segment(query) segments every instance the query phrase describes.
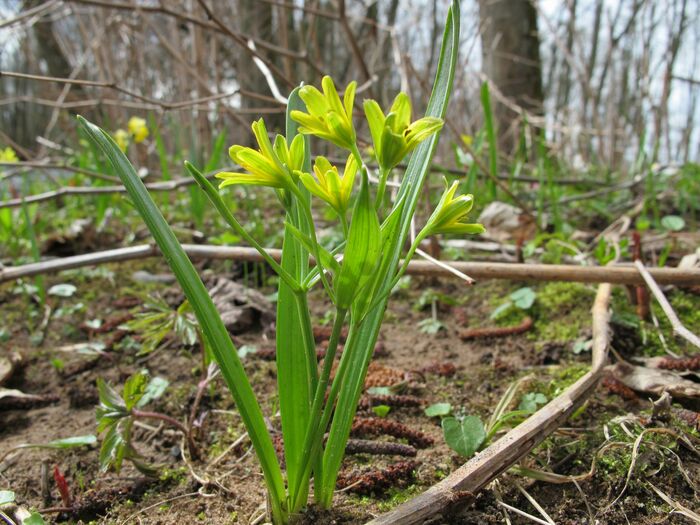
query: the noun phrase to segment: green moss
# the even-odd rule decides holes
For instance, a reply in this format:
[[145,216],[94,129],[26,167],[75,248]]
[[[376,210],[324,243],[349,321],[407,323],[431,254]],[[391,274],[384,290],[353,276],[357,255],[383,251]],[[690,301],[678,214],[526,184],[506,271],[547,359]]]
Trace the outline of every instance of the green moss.
[[422,489],[414,484],[412,484],[403,489],[394,488],[388,491],[385,501],[379,501],[377,507],[380,512],[386,512],[403,503],[422,491]]
[[[667,355],[666,347],[672,352],[682,355],[694,352],[693,348],[684,340],[674,336],[672,327],[665,314],[655,299],[651,298],[651,309],[659,324],[658,330],[652,321],[640,321],[637,316],[635,304],[633,305],[624,289],[616,288],[613,292],[612,304],[613,308],[613,320],[621,321],[629,326],[636,328],[641,342],[640,349],[643,354],[650,357]],[[680,290],[675,290],[666,296],[672,307],[685,327],[696,334],[700,327],[700,299],[693,295]]]
[[552,282],[537,289],[537,299],[533,309],[534,329],[529,336],[538,341],[572,341],[579,337],[582,329],[590,326],[590,310],[592,306],[595,294],[594,290],[582,284],[576,283]]

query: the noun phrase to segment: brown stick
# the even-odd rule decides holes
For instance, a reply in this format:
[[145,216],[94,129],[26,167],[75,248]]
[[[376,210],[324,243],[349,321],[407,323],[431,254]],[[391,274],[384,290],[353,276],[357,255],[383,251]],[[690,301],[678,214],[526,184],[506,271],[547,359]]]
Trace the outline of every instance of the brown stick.
[[529,330],[533,325],[533,320],[530,316],[524,318],[520,324],[512,326],[504,326],[488,327],[468,329],[460,331],[459,336],[462,340],[469,340],[481,338],[504,337],[511,335],[515,335],[523,333]]
[[640,260],[636,260],[634,263],[640,274],[641,274],[649,288],[663,310],[672,326],[675,335],[682,337],[700,349],[700,338],[683,325],[658,285],[655,279],[650,272]]
[[593,330],[592,369],[563,393],[492,445],[478,454],[446,478],[417,497],[399,506],[392,511],[371,521],[367,525],[384,525],[395,524],[408,525],[419,524],[445,510],[457,501],[463,504],[465,493],[475,493],[513,465],[561,425],[576,408],[591,394],[602,374],[607,357],[609,334],[608,322],[609,318],[608,308],[611,292],[611,284],[600,284],[592,311]]
[[[615,284],[636,284],[644,282],[642,277],[635,268],[628,266],[589,267],[569,265],[526,264],[466,262],[449,262],[448,264],[478,279],[498,279],[522,281],[561,281],[594,283],[609,282]],[[129,247],[44,261],[13,267],[0,268],[0,283],[20,278],[107,263],[113,263],[161,256],[158,248],[152,245],[138,245]],[[259,262],[264,260],[254,248],[183,244],[183,248],[192,259],[217,259]],[[653,268],[648,270],[657,282],[664,284],[687,285],[700,285],[700,270],[692,269],[662,268]],[[408,274],[427,276],[454,276],[451,272],[425,261],[411,261],[408,267]],[[282,252],[276,249],[267,250],[274,259],[279,260]]]
[[[23,203],[28,204],[50,200],[54,199],[60,196],[73,195],[91,195],[121,193],[126,193],[126,188],[122,185],[113,185],[111,186],[83,186],[77,187],[65,186],[58,189],[38,194],[8,200],[4,201],[0,201],[0,209],[6,208],[21,207]],[[192,178],[181,178],[173,180],[150,183],[145,184],[149,191],[171,191],[186,186],[194,184],[195,180]],[[214,174],[207,174],[208,178],[212,178]]]

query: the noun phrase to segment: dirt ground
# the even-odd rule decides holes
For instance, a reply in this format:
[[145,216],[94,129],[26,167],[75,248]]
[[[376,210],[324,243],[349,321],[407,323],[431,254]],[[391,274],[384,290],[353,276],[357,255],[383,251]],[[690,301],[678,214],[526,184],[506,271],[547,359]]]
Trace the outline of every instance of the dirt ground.
[[[488,316],[520,283],[485,282],[469,289],[457,283],[414,278],[392,297],[368,384],[393,386],[393,391],[408,398],[395,400],[384,420],[404,424],[415,433],[400,439],[388,436],[352,436],[357,438],[416,445],[416,457],[348,454],[340,477],[349,487],[339,490],[333,512],[319,512],[312,507],[300,518],[303,523],[363,523],[428,488],[465,462],[445,444],[438,418],[427,418],[423,408],[437,402],[449,402],[455,410],[487,419],[508,385],[518,378],[529,376],[522,392],[538,392],[551,399],[588,370],[590,352],[574,353],[575,341],[590,336],[590,309],[595,287],[578,285],[535,285],[538,294],[532,330],[516,336],[462,341],[458,332],[467,328],[492,324]],[[115,339],[119,324],[101,333],[84,326],[87,320],[118,320],[139,306],[125,300],[134,289],[163,295],[176,304],[180,295],[173,283],[136,283],[132,276],[138,270],[162,275],[168,269],[157,260],[47,276],[44,285],[71,282],[78,288],[71,298],[48,297],[53,312],[44,328],[45,312],[13,283],[0,286],[0,320],[7,332],[2,353],[20,352],[24,364],[4,386],[45,396],[44,402],[0,407],[0,456],[21,444],[95,433],[96,379],[100,377],[119,387],[130,374],[142,369],[171,382],[166,393],[147,408],[184,421],[195,396],[201,372],[198,350],[171,343],[145,356],[137,356],[138,339],[134,333]],[[675,417],[652,420],[650,400],[611,383],[600,384],[592,398],[563,427],[519,463],[522,467],[580,478],[559,485],[508,472],[458,510],[457,514],[435,518],[439,524],[533,523],[529,519],[505,509],[504,504],[542,518],[527,497],[531,496],[557,524],[595,523],[608,524],[692,523],[659,495],[697,512],[700,508],[697,486],[700,475],[700,441],[697,429]],[[203,398],[197,442],[203,453],[199,460],[182,461],[182,435],[157,421],[146,421],[135,430],[134,445],[149,462],[160,466],[158,479],[146,479],[128,463],[119,473],[100,473],[97,447],[57,451],[33,448],[11,453],[0,465],[0,488],[15,490],[19,503],[42,511],[47,521],[102,524],[263,523],[265,496],[260,469],[243,435],[242,423],[222,381],[218,378]],[[278,430],[274,359],[269,358],[274,339],[274,327],[263,322],[233,337],[237,345],[257,348],[243,360],[271,426]],[[424,305],[425,292],[432,289],[442,327],[436,334],[425,334],[418,323],[431,317],[430,304]],[[619,326],[615,345],[620,352],[644,353],[645,344]],[[52,476],[56,466],[66,478],[73,500],[70,509],[65,510]],[[96,357],[64,348],[89,340],[107,342],[107,352]],[[219,274],[244,282],[251,275],[237,266],[218,263],[211,268]],[[371,405],[382,404],[367,393],[357,418],[377,418]],[[372,474],[381,480],[365,494],[355,493]],[[312,302],[317,324],[325,318],[326,306]],[[516,325],[524,315],[517,312],[499,322]],[[626,300],[621,290],[616,305]]]

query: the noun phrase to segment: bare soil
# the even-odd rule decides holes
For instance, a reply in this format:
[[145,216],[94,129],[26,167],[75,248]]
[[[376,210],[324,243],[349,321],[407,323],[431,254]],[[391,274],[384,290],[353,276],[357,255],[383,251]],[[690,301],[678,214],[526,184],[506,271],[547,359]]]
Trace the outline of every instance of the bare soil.
[[[414,467],[367,494],[354,494],[353,487],[339,492],[332,512],[311,508],[300,518],[303,523],[363,523],[428,488],[464,462],[445,444],[439,422],[424,415],[425,406],[447,401],[457,410],[487,419],[510,382],[528,374],[527,392],[541,392],[551,399],[587,370],[589,353],[574,354],[574,339],[589,335],[593,288],[579,286],[567,303],[547,311],[548,299],[534,311],[535,325],[531,332],[495,339],[460,340],[460,329],[491,324],[489,316],[507,294],[523,285],[486,282],[469,289],[458,284],[416,279],[393,296],[380,339],[381,347],[375,362],[384,367],[374,374],[374,385],[387,378],[400,394],[419,398],[421,406],[393,407],[385,419],[403,424],[433,441],[413,458],[356,454],[347,456],[342,472],[345,477],[391,472],[398,462],[415,461]],[[161,466],[159,479],[146,479],[127,463],[119,474],[99,472],[97,448],[63,450],[27,449],[10,455],[0,466],[0,488],[14,490],[20,503],[42,511],[48,521],[98,524],[253,523],[264,514],[265,494],[258,464],[246,441],[231,449],[244,430],[227,389],[219,379],[207,392],[202,402],[203,422],[197,438],[203,457],[196,461],[182,461],[183,440],[178,432],[151,420],[136,429],[134,444],[148,461]],[[502,507],[499,501],[541,518],[520,488],[528,492],[557,524],[591,523],[614,524],[692,523],[659,498],[653,486],[684,507],[699,511],[698,486],[700,465],[697,430],[677,419],[650,420],[650,403],[644,396],[624,398],[601,385],[592,398],[563,428],[522,461],[524,467],[566,475],[586,474],[597,457],[595,473],[574,483],[553,484],[507,473],[453,515],[438,517],[435,523],[528,523],[532,521]],[[14,283],[0,288],[0,325],[10,332],[1,352],[20,351],[25,363],[5,386],[33,394],[57,395],[57,402],[0,411],[0,454],[22,443],[45,443],[54,439],[95,433],[96,378],[100,377],[118,386],[131,374],[142,368],[171,382],[166,394],[148,407],[185,421],[201,375],[198,350],[171,343],[147,356],[137,357],[138,340],[130,334],[97,358],[61,348],[90,339],[108,341],[119,328],[96,335],[80,325],[91,319],[113,320],[135,308],[122,300],[135,288],[165,295],[177,303],[179,291],[171,284],[144,284],[131,281],[133,271],[146,270],[156,275],[168,271],[162,263],[153,261],[108,267],[111,277],[103,272],[77,272],[44,278],[46,286],[69,281],[79,288],[72,298],[49,297],[52,314],[39,344],[37,334],[45,313],[28,295],[16,292]],[[278,429],[274,362],[251,353],[244,362],[272,427]],[[438,301],[437,317],[445,326],[435,334],[425,334],[418,324],[431,316],[430,308],[415,308],[427,288],[453,300]],[[268,352],[274,342],[274,326],[264,324],[234,337],[238,346],[249,345]],[[73,499],[71,509],[64,509],[52,475],[55,466],[66,477]],[[646,433],[630,472],[634,441],[644,429],[664,428],[673,434]],[[243,281],[246,273],[236,266],[216,265],[216,273]],[[313,305],[316,322],[323,320],[327,306],[317,300]],[[406,443],[410,440],[374,435],[365,439]],[[357,417],[376,417],[367,400]],[[622,332],[622,338],[637,346],[638,340]],[[500,323],[518,322],[518,312]],[[42,497],[42,463],[47,487]],[[694,446],[681,445],[681,436]]]

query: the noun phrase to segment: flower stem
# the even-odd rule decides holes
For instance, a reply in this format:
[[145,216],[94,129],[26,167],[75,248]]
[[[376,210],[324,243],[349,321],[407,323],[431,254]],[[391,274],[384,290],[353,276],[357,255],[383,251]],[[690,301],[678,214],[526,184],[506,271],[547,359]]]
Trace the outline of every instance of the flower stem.
[[[347,309],[337,308],[335,319],[328,347],[323,362],[323,366],[316,389],[311,410],[311,417],[304,441],[301,470],[304,478],[310,470],[313,458],[317,455],[327,423],[323,417],[327,410],[327,406],[322,410],[334,360],[347,312]],[[298,491],[291,498],[293,509],[300,508],[305,502],[297,501],[299,495]]]

